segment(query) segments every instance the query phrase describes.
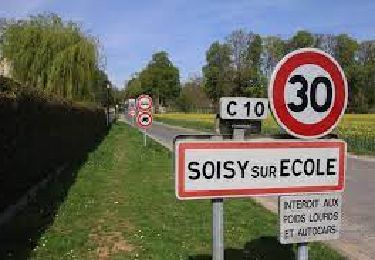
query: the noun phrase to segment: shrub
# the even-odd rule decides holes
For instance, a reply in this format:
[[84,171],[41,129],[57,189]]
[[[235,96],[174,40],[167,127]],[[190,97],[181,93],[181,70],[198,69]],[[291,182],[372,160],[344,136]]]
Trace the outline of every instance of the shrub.
[[104,110],[99,108],[89,108],[77,105],[69,101],[47,95],[42,92],[29,87],[23,87],[9,78],[0,77],[0,133],[0,208],[4,207],[22,194],[31,186],[53,171],[59,166],[67,162],[71,162],[80,158],[88,152],[98,140],[102,138],[106,132],[105,117]]

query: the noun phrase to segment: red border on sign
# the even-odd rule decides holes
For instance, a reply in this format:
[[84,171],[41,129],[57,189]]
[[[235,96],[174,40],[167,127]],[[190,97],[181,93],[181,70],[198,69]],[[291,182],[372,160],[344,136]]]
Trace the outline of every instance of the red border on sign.
[[[204,198],[205,197],[211,198],[220,197],[240,197],[260,195],[292,194],[301,193],[326,192],[331,191],[341,191],[344,189],[345,179],[345,167],[346,143],[337,141],[323,141],[318,142],[300,141],[293,141],[281,142],[277,141],[263,142],[214,142],[196,142],[180,143],[178,146],[178,179],[176,183],[177,194],[179,198],[184,199]],[[287,148],[291,149],[296,148],[339,148],[339,177],[337,185],[319,186],[299,186],[288,188],[239,189],[226,189],[204,190],[198,190],[190,191],[185,189],[185,153],[187,149],[201,150],[210,149],[276,149],[279,148]]]
[[[152,98],[148,95],[143,94],[141,95],[137,98],[136,105],[139,111],[149,111],[151,110],[153,105]],[[140,100],[141,98],[145,98],[149,99],[149,101],[150,105],[148,109],[142,109],[140,105]]]
[[[138,127],[142,128],[143,129],[147,129],[151,127],[152,125],[153,119],[152,114],[148,111],[141,111],[137,116],[137,123]],[[145,126],[141,124],[140,123],[140,117],[145,114],[149,115],[150,119],[150,124],[146,126]]]
[[133,108],[129,110],[128,115],[132,117],[134,117],[136,113],[135,109]]
[[[270,95],[273,111],[279,123],[280,123],[287,129],[299,137],[319,137],[329,132],[337,123],[346,108],[347,90],[346,79],[340,67],[332,58],[320,51],[309,48],[296,51],[296,53],[291,53],[289,57],[287,56],[285,60],[281,61],[281,65],[276,69],[274,78],[272,82],[272,98]],[[319,66],[328,72],[334,82],[335,92],[335,98],[334,103],[328,115],[317,123],[313,124],[305,124],[295,119],[288,110],[284,98],[284,93],[287,81],[289,76],[296,68],[306,64],[314,64]]]

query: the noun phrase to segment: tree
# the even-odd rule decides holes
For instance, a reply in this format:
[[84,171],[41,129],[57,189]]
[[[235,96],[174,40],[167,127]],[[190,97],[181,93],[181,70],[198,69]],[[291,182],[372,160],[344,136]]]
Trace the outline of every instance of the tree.
[[164,106],[170,104],[173,100],[179,96],[180,90],[180,83],[179,72],[178,68],[173,65],[169,58],[167,53],[163,51],[152,54],[152,59],[144,70],[139,75],[141,82],[141,86],[142,90],[145,94],[149,94],[157,100],[157,104],[159,104]]
[[273,71],[276,65],[282,58],[285,54],[285,48],[286,50],[285,42],[279,37],[274,36],[270,36],[263,39],[264,45],[263,63],[262,65],[264,69],[266,77],[270,78]]
[[136,98],[143,93],[142,87],[141,85],[141,81],[138,74],[135,74],[127,83],[125,87],[125,98],[128,99],[132,98]]
[[346,74],[349,75],[350,80],[348,80],[349,90],[349,98],[348,96],[349,101],[348,103],[349,111],[361,113],[366,113],[369,107],[368,101],[370,94],[367,90],[367,86],[368,80],[367,80],[369,72],[363,65],[355,64],[346,69]]
[[259,90],[255,91],[252,88],[259,88],[263,82],[262,78],[261,65],[262,39],[259,34],[248,33],[244,30],[235,30],[226,38],[226,42],[230,48],[231,54],[231,66],[232,70],[230,70],[232,86],[231,96],[258,95]]
[[248,49],[247,54],[247,60],[248,60],[247,64],[250,64],[253,69],[257,71],[260,71],[261,65],[262,44],[262,39],[259,34],[254,34],[253,37],[249,38],[251,39]]
[[[351,80],[353,84],[357,84],[363,90],[366,102],[368,108],[372,108],[375,107],[375,40],[365,41],[360,44],[358,50],[357,71],[351,73]],[[355,83],[352,81],[357,80]]]
[[356,56],[359,46],[357,42],[346,34],[341,34],[336,37],[336,44],[335,49],[334,56],[343,69],[345,73],[348,82],[349,90],[349,108],[353,111],[362,111],[367,110],[367,97],[366,92],[364,88],[363,81],[366,74],[363,66],[359,66],[356,61]]
[[346,34],[341,34],[336,37],[336,46],[334,55],[335,57],[338,61],[341,66],[345,69],[349,67],[355,63],[355,56],[359,46],[357,42]]
[[315,39],[315,47],[320,49],[324,51],[333,56],[335,54],[336,42],[336,38],[334,35],[330,34],[316,34],[314,35]]
[[313,47],[314,45],[314,39],[313,35],[309,32],[305,30],[300,30],[290,39],[287,45],[287,48],[289,52],[300,48],[309,47]]
[[104,106],[107,102],[107,85],[112,85],[108,78],[107,74],[101,69],[97,69],[95,72],[94,77],[93,89],[92,90],[95,102]]
[[79,26],[72,22],[64,22],[61,18],[54,14],[46,14],[42,15],[32,16],[28,19],[8,22],[3,30],[0,41],[2,53],[4,57],[11,61],[12,67],[12,75],[16,80],[25,85],[42,89],[50,93],[64,97],[77,100],[91,100],[95,98],[93,92],[94,84],[97,72],[99,68],[97,44],[97,40],[89,36],[84,34]]
[[228,44],[221,44],[218,42],[214,42],[209,48],[206,53],[206,60],[207,64],[203,67],[204,83],[204,89],[207,95],[212,101],[215,107],[217,108],[220,97],[224,96],[230,93],[231,91],[230,72],[231,74],[231,57],[230,59],[231,52],[230,48]]
[[266,94],[266,79],[261,70],[262,41],[261,37],[257,34],[253,34],[250,40],[247,52],[246,60],[247,58],[247,63],[245,74],[245,87],[242,92],[242,96],[243,95],[250,97],[264,97]]
[[176,102],[176,104],[181,110],[185,112],[192,111],[196,111],[200,109],[206,109],[210,108],[212,104],[203,89],[203,82],[202,78],[197,77],[190,79],[185,83],[181,89],[180,95]]
[[227,44],[230,48],[231,54],[231,58],[233,65],[234,69],[237,71],[241,71],[244,66],[245,66],[246,60],[246,54],[249,42],[250,42],[250,36],[245,30],[241,29],[240,30],[236,30],[231,33],[227,38],[226,36],[226,42]]
[[375,62],[375,40],[369,40],[371,41],[366,41],[362,42],[359,46],[358,53],[358,62],[363,65],[368,64],[374,64]]

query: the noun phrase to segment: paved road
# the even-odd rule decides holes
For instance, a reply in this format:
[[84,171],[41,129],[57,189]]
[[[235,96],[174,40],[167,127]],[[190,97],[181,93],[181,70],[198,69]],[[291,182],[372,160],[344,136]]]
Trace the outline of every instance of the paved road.
[[[344,200],[343,205],[343,226],[340,240],[326,242],[340,251],[350,259],[359,259],[364,260],[371,259],[375,259],[375,159],[358,157],[352,156],[348,156],[347,163],[346,184],[346,188],[343,196]],[[170,149],[172,148],[174,136],[181,134],[196,134],[200,132],[166,125],[156,122],[151,129],[147,130],[149,135]],[[269,197],[267,198],[258,198],[257,200],[270,210],[277,212],[276,197]]]

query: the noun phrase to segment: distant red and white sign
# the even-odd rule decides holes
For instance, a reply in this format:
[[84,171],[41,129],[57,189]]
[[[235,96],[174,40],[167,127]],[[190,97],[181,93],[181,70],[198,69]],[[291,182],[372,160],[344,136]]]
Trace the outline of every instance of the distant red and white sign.
[[153,118],[151,112],[145,111],[143,112],[139,112],[138,116],[137,117],[137,125],[141,128],[145,129],[151,127],[153,120]]
[[260,195],[274,195],[342,191],[344,188],[346,156],[346,142],[337,140],[331,141],[327,140],[311,141],[278,140],[262,141],[222,141],[176,140],[175,145],[175,182],[176,196],[180,199],[197,199],[227,197],[242,197]]
[[330,133],[335,127],[344,113],[347,105],[348,93],[347,82],[344,73],[342,69],[335,59],[325,52],[312,48],[304,48],[292,52],[284,57],[278,64],[275,69],[271,78],[268,90],[271,108],[276,119],[280,126],[284,128],[290,134],[300,138],[317,138]]
[[131,108],[128,113],[128,114],[130,117],[134,117],[136,114],[136,112],[134,108]]
[[139,111],[147,111],[151,110],[153,104],[152,102],[152,98],[150,96],[146,95],[140,95],[137,100],[137,107]]

